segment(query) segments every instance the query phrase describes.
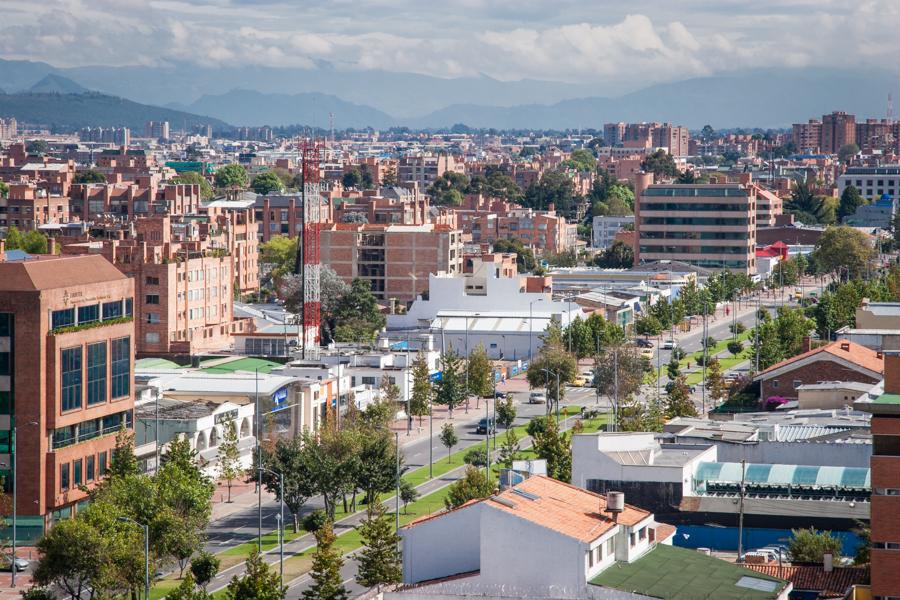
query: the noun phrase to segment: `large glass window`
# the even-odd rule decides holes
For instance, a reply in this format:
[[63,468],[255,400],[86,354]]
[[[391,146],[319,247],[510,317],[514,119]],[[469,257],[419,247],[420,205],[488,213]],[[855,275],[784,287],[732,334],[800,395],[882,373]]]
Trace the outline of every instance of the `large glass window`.
[[123,316],[122,301],[116,301],[110,302],[103,303],[103,319],[105,320],[117,318]]
[[83,464],[83,459],[78,459],[73,462],[74,483],[75,487],[83,484],[83,478],[82,480],[83,470],[82,468]]
[[51,324],[51,328],[54,329],[75,324],[75,308],[68,308],[70,309],[57,310],[52,312]]
[[133,298],[126,298],[125,301],[125,316],[132,316],[133,314]]
[[126,396],[130,393],[130,337],[124,337],[112,341],[111,373],[112,379],[112,397],[115,398]]
[[0,313],[0,337],[6,337],[12,335],[12,315],[9,313]]
[[88,345],[87,370],[87,404],[91,405],[106,402],[107,398],[107,348],[106,341]]
[[78,308],[78,324],[92,322],[99,320],[99,305],[90,305],[88,306],[83,306]]
[[67,491],[70,486],[70,465],[67,463],[63,463],[65,464],[60,465],[60,491]]
[[82,407],[82,347],[62,349],[61,356],[61,390],[62,410],[67,411]]
[[86,469],[85,478],[88,483],[95,479],[95,457],[92,455],[85,458],[85,471]]
[[106,474],[107,470],[107,452],[103,450],[98,456],[98,467],[99,471],[98,475],[102,477]]

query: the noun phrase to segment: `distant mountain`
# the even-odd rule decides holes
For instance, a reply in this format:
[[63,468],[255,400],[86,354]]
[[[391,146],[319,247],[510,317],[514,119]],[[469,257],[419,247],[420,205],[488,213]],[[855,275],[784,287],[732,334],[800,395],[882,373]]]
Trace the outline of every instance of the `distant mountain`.
[[69,94],[79,94],[89,92],[90,90],[65,77],[52,73],[47,75],[28,89],[29,93],[46,93]]
[[184,108],[192,112],[211,115],[231,123],[251,126],[300,124],[325,128],[329,127],[329,115],[333,113],[335,123],[343,127],[363,128],[369,126],[378,129],[384,129],[393,125],[395,120],[387,114],[372,107],[350,103],[332,95],[316,93],[286,94],[267,94],[249,90],[233,90],[221,95],[206,95]]
[[698,129],[707,123],[716,128],[743,127],[783,127],[836,110],[843,110],[857,115],[857,119],[885,116],[887,94],[893,90],[900,90],[900,77],[883,71],[812,69],[768,69],[741,72],[656,85],[616,98],[593,98],[571,99],[548,105],[522,105],[505,108],[473,104],[452,105],[420,118],[405,121],[411,127],[441,127],[460,122],[472,127],[517,128],[560,128],[598,127],[609,121],[666,121]]
[[59,73],[59,70],[49,64],[41,62],[28,61],[6,60],[0,59],[0,79],[3,83],[3,88],[9,92],[26,91],[42,79],[47,75],[53,73]]
[[86,126],[99,126],[108,127],[125,126],[141,132],[148,120],[169,121],[174,128],[189,127],[201,124],[210,124],[216,129],[229,127],[224,121],[175,110],[141,104],[124,99],[97,93],[71,94],[47,93],[19,93],[15,94],[0,94],[0,116],[15,117],[19,123],[46,126],[52,128],[75,129]]

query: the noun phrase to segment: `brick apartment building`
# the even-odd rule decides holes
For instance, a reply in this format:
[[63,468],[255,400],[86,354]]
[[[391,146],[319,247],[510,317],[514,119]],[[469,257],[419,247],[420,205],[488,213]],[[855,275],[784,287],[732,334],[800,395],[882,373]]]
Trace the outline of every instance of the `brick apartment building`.
[[[259,241],[266,242],[274,236],[296,237],[301,228],[303,200],[300,192],[290,194],[281,194],[259,195],[255,197],[254,206],[254,217],[259,227],[258,233]],[[320,197],[320,214],[325,218],[330,216],[330,207],[324,198]]]
[[636,149],[641,148],[666,148],[671,155],[676,157],[687,156],[690,150],[690,134],[686,127],[657,122],[645,123],[623,123],[608,123],[604,125],[604,143],[608,146],[619,146]]
[[811,119],[806,123],[792,124],[792,139],[799,152],[804,153],[818,153],[821,147],[822,125],[821,120],[815,119]]
[[428,276],[437,272],[462,273],[462,233],[457,229],[438,224],[408,225],[382,225],[336,224],[325,224],[321,231],[321,263],[331,267],[348,283],[357,278],[368,280],[376,297],[383,301],[393,299],[409,302],[428,290]]
[[[17,488],[19,534],[33,539],[58,519],[71,516],[76,508],[87,501],[87,495],[79,486],[92,487],[106,472],[120,427],[132,428],[134,400],[133,372],[134,350],[134,282],[100,256],[61,257],[47,256],[12,262],[1,260],[4,254],[0,247],[0,454],[0,462],[10,465],[12,422],[17,423],[16,461],[20,475]],[[11,473],[5,465],[3,475],[7,488],[11,485]]]
[[69,197],[48,194],[48,190],[33,183],[11,183],[6,199],[0,197],[0,227],[15,227],[21,230],[28,230],[35,229],[42,225],[52,223],[65,223],[69,221],[70,213]]
[[[138,318],[135,325],[136,347],[138,355],[190,355],[226,349],[232,345],[231,334],[249,326],[249,321],[233,319],[233,288],[236,277],[235,258],[226,245],[225,241],[209,223],[186,219],[174,221],[168,216],[140,218],[119,230],[119,239],[88,240],[61,240],[63,254],[102,254],[122,272],[134,279],[135,299]],[[126,228],[134,231],[133,237],[126,237]]]
[[334,222],[350,222],[376,224],[388,224],[419,225],[429,222],[429,212],[430,204],[427,196],[416,189],[409,189],[398,187],[386,187],[375,190],[368,190],[361,192],[344,192],[339,196],[331,196],[333,218]]
[[451,155],[435,155],[427,154],[416,156],[406,156],[399,159],[397,170],[398,182],[403,185],[417,185],[422,191],[430,186],[435,180],[446,172],[466,173],[464,163]]
[[158,185],[156,177],[145,176],[137,178],[130,183],[102,183],[76,184],[72,186],[69,193],[72,216],[81,220],[88,221],[112,215],[117,218],[127,219],[164,214],[174,215],[195,214],[200,211],[201,203],[200,187],[196,185],[176,184]]
[[663,260],[677,260],[701,267],[715,269],[726,269],[753,275],[756,271],[755,242],[756,224],[756,196],[754,187],[742,184],[653,184],[653,173],[637,175],[635,213],[635,264]]
[[856,142],[856,127],[855,116],[846,113],[842,111],[836,111],[828,115],[824,115],[822,118],[821,148],[823,152],[828,153],[835,154],[845,145]]

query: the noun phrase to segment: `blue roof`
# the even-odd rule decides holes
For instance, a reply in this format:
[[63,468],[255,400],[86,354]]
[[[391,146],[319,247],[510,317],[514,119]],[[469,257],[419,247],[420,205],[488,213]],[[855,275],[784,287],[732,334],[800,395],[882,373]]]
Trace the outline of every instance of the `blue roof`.
[[30,259],[31,255],[27,253],[22,250],[16,249],[5,250],[5,260],[8,262],[15,262],[24,261]]

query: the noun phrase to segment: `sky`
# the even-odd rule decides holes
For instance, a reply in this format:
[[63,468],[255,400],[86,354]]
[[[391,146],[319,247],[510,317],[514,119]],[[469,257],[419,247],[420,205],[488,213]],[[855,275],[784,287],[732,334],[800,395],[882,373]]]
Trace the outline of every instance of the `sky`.
[[483,74],[500,80],[535,79],[587,83],[606,82],[612,86],[633,87],[745,68],[823,66],[892,68],[900,48],[900,0],[40,0],[0,0],[0,58],[41,60],[60,67],[96,65],[154,65],[185,61],[205,66],[253,65],[308,68],[325,62],[340,70],[377,69],[424,74],[447,78]]

